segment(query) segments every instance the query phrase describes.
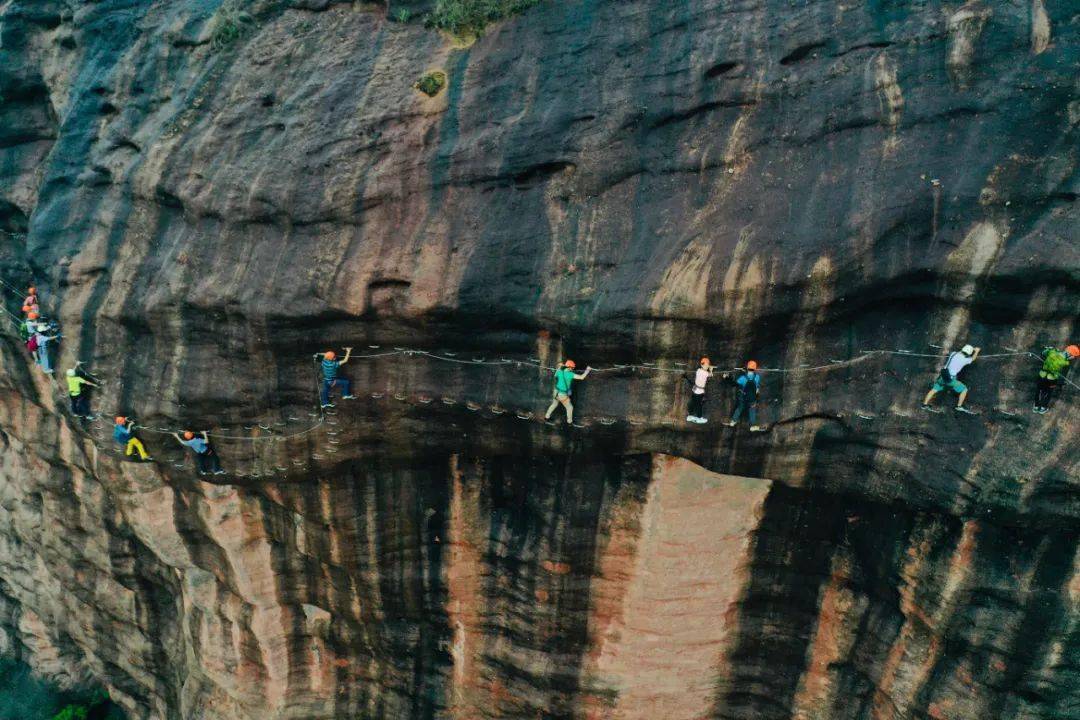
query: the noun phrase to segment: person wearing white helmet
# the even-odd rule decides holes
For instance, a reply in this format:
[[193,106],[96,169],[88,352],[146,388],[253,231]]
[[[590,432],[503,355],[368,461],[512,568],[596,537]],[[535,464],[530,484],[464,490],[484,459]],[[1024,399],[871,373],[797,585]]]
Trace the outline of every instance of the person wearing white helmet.
[[77,417],[88,419],[93,419],[89,406],[89,400],[87,394],[83,389],[84,385],[92,387],[99,387],[97,384],[92,382],[78,373],[76,368],[72,368],[66,371],[66,378],[72,413]]
[[29,349],[31,340],[33,345],[32,351],[35,352],[37,363],[45,373],[50,374],[54,373],[49,352],[48,343],[56,340],[60,337],[59,333],[51,335],[46,334],[50,328],[49,324],[39,321],[37,324],[33,335],[28,343]]
[[958,379],[959,373],[965,368],[976,360],[982,349],[966,343],[960,351],[951,353],[948,357],[945,366],[941,369],[932,386],[924,398],[922,409],[932,411],[931,403],[936,394],[948,387],[958,394],[956,410],[960,412],[975,414],[963,406],[968,393],[968,387]]

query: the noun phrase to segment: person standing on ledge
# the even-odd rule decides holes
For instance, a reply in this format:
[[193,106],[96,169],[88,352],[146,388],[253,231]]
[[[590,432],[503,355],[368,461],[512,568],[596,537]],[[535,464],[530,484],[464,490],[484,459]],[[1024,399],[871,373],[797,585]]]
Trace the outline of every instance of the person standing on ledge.
[[351,383],[347,378],[337,377],[340,366],[348,362],[351,356],[352,347],[345,347],[345,357],[339,361],[334,351],[330,350],[315,355],[316,359],[323,358],[321,363],[323,378],[320,394],[321,408],[331,408],[335,406],[331,403],[330,392],[335,387],[341,386],[343,400],[354,399],[355,397],[351,392]]
[[575,373],[576,363],[568,358],[564,363],[559,363],[554,372],[553,399],[545,414],[545,420],[549,420],[560,404],[565,408],[568,426],[573,424],[573,406],[570,399],[572,392],[572,384],[574,380],[584,380],[591,371],[591,367],[587,367],[584,373],[580,374]]
[[935,413],[930,404],[936,395],[947,387],[958,393],[957,411],[969,414],[976,414],[963,406],[969,390],[966,385],[958,380],[958,376],[961,371],[976,360],[981,350],[967,343],[959,352],[954,352],[949,355],[945,365],[940,371],[931,388],[927,393],[921,408]]
[[84,385],[96,388],[100,386],[79,374],[76,368],[72,368],[66,371],[66,380],[72,413],[78,417],[88,420],[94,419],[90,412],[88,395],[83,389]]
[[173,432],[173,436],[182,444],[194,452],[199,475],[213,474],[217,476],[226,472],[221,468],[218,457],[210,445],[207,431],[202,431],[201,437],[197,437],[193,431],[184,431],[183,437]]
[[1061,387],[1063,377],[1068,371],[1070,361],[1080,357],[1080,348],[1076,345],[1070,345],[1062,351],[1052,347],[1045,347],[1041,354],[1043,363],[1038,374],[1037,389],[1037,399],[1032,411],[1039,414],[1044,414],[1048,412],[1054,393]]
[[125,456],[131,457],[133,451],[138,453],[140,460],[144,461],[148,461],[152,459],[147,453],[142,443],[138,438],[134,436],[134,421],[122,416],[115,417],[114,434],[114,440],[121,445],[125,447]]
[[703,424],[709,422],[704,416],[705,388],[706,384],[713,374],[716,366],[712,366],[708,357],[701,358],[699,367],[695,373],[688,408],[687,422]]
[[735,409],[730,420],[724,424],[735,428],[744,410],[750,423],[750,432],[760,432],[764,430],[757,422],[756,406],[760,390],[761,379],[757,372],[758,364],[753,359],[746,363],[745,372],[735,380],[737,397]]

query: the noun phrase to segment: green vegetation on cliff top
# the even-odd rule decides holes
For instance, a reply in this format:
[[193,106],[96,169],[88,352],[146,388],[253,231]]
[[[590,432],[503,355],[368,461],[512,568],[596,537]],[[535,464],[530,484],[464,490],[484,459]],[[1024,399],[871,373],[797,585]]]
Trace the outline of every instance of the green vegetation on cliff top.
[[427,19],[428,24],[458,35],[480,34],[488,24],[522,12],[538,4],[541,0],[437,0],[435,7]]

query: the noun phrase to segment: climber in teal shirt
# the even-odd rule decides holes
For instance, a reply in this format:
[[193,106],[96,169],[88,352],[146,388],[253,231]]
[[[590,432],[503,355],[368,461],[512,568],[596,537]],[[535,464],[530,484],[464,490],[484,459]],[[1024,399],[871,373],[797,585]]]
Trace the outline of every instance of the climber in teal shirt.
[[567,424],[573,424],[573,406],[570,400],[572,392],[572,384],[574,380],[584,380],[592,370],[588,366],[583,374],[575,374],[576,362],[568,359],[563,363],[559,363],[554,373],[553,399],[545,415],[545,419],[549,419],[561,403],[566,410]]

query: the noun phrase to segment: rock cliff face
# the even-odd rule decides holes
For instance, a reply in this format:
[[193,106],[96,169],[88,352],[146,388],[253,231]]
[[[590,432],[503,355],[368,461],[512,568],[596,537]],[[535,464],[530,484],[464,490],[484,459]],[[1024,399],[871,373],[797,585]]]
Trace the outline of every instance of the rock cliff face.
[[[82,359],[104,382],[94,406],[138,417],[155,463],[123,462],[105,425],[73,419],[59,385],[36,370],[10,327],[0,342],[0,649],[63,681],[95,679],[138,719],[523,718],[923,719],[1080,717],[1080,446],[1074,420],[1080,391],[1069,387],[1050,415],[1029,414],[1035,366],[1022,351],[1075,336],[1080,270],[1077,230],[1080,16],[1068,1],[781,3],[764,0],[550,0],[466,43],[394,18],[428,4],[266,0],[220,8],[217,0],[0,0],[0,279],[41,288],[43,309],[63,325],[60,367]],[[705,353],[727,368],[753,357],[764,365],[763,435],[718,426],[730,399],[714,379],[707,426],[686,425],[684,370]],[[978,416],[928,415],[916,409],[947,348],[969,341],[986,349],[965,375]],[[344,366],[360,397],[319,413],[311,353],[345,344],[365,355]],[[567,356],[602,369],[575,389],[579,428],[544,425],[552,363]],[[207,427],[230,474],[214,484],[196,479],[166,430]],[[445,73],[446,85],[431,97],[413,85],[428,72]]]

